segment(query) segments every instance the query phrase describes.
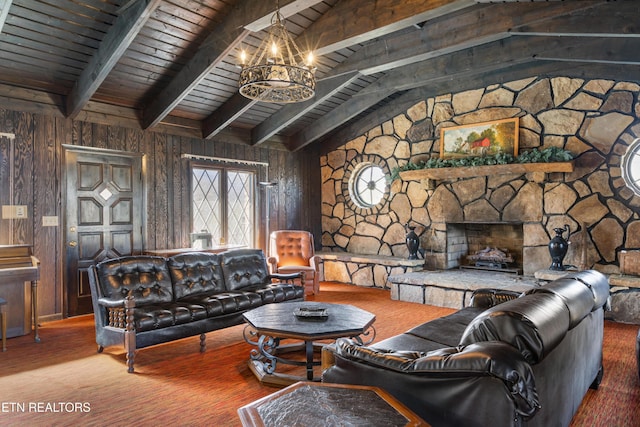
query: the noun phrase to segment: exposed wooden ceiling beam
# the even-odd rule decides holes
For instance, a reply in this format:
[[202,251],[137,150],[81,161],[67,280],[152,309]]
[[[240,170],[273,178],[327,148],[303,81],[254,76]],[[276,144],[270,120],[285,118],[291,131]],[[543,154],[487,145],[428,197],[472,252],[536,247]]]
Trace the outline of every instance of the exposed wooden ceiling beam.
[[301,103],[287,105],[252,130],[252,145],[256,145],[265,141],[287,126],[306,114],[318,105],[330,98],[334,95],[359,78],[360,74],[356,72],[352,72],[335,78],[322,80],[317,83],[316,94],[311,100]]
[[[419,30],[388,37],[367,44],[352,55],[344,62],[330,71],[328,75],[335,75],[348,71],[357,70],[366,75],[387,71],[391,69],[509,37],[511,32],[527,25],[543,24],[548,20],[559,15],[566,15],[602,4],[602,1],[583,1],[546,4],[534,3],[520,3],[506,7],[502,4],[478,5],[429,21]],[[491,20],[491,25],[478,25],[478,23],[486,21],[489,16]]]
[[534,22],[512,28],[512,35],[550,35],[580,37],[622,37],[627,38],[640,37],[640,3],[636,1],[626,1],[605,2],[592,8],[581,8],[567,15],[558,16],[543,22]]
[[[218,27],[205,40],[195,54],[173,79],[169,84],[144,110],[142,125],[145,129],[157,124],[173,110],[215,67],[219,65],[228,54],[236,49],[249,32],[247,25],[255,31],[267,27],[271,21],[264,21],[264,17],[272,16],[275,9],[275,4],[268,1],[260,1],[242,0],[236,4]],[[281,10],[288,10],[291,14],[299,7],[307,8],[322,1],[320,0],[280,0]],[[256,21],[264,22],[263,27],[255,25]]]
[[610,38],[594,38],[586,39],[582,38],[579,45],[561,47],[553,50],[544,52],[535,56],[536,60],[545,60],[586,63],[598,63],[628,65],[640,65],[640,38],[630,38],[626,39]]
[[329,11],[309,26],[302,36],[299,45],[315,51],[317,55],[322,55],[365,42],[452,12],[475,5],[475,0],[378,0],[374,2],[370,0],[350,0],[339,2]]
[[116,19],[109,31],[105,36],[95,54],[91,58],[75,83],[67,98],[66,105],[66,116],[73,118],[80,112],[91,98],[120,59],[153,12],[160,4],[162,0],[137,0],[126,7]]
[[238,92],[236,92],[230,99],[203,121],[202,130],[203,128],[203,138],[208,139],[214,136],[228,126],[250,108],[258,102],[256,101],[245,97]]
[[353,97],[348,100],[324,115],[312,124],[291,137],[287,145],[290,151],[296,151],[315,141],[353,118],[362,112],[376,104],[394,93],[393,89],[386,91],[376,91],[363,96]]
[[[280,14],[285,18],[289,17],[313,6],[321,2],[321,0],[280,0],[275,3],[280,6],[279,7]],[[244,28],[252,32],[258,32],[272,25],[273,23],[273,13],[276,9],[272,9],[270,13],[250,22]],[[272,7],[275,2],[271,1]],[[269,3],[269,1],[265,1],[265,3]]]
[[450,75],[454,74],[461,78],[463,72],[467,76],[490,71],[520,63],[527,62],[538,57],[543,57],[551,52],[561,49],[570,51],[584,43],[584,39],[561,37],[545,37],[532,36],[528,37],[513,37],[432,59],[392,70],[385,76],[359,92],[356,96],[366,95],[371,92],[379,90],[386,92],[392,88],[398,91],[407,90],[426,85],[442,79],[447,79]]

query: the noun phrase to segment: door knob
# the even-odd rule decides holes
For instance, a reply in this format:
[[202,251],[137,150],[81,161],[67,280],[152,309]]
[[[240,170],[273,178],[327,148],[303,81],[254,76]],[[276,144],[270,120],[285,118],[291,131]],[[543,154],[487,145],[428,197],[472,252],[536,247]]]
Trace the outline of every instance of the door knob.
[[77,242],[72,240],[73,241],[71,241],[67,244],[71,247],[75,247],[77,246]]

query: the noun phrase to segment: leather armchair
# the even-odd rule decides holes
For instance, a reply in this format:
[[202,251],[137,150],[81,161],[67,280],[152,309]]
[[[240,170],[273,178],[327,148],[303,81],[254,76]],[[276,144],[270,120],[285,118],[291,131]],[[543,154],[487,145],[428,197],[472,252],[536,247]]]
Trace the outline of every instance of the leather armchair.
[[272,274],[278,273],[283,274],[300,272],[304,272],[305,276],[305,294],[317,294],[319,291],[319,267],[320,257],[315,255],[313,235],[310,232],[298,230],[279,230],[271,233],[270,238],[270,245],[268,262],[270,266]]

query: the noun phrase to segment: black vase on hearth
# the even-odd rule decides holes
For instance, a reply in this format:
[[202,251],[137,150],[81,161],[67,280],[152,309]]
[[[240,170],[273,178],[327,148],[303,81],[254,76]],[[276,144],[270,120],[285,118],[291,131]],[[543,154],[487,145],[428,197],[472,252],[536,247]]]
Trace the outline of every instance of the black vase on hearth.
[[416,226],[411,226],[407,223],[404,229],[409,229],[408,234],[407,232],[405,241],[409,252],[409,256],[408,259],[413,260],[418,259],[418,253],[420,242],[418,237],[414,230],[415,230]]
[[[563,271],[567,268],[563,264],[563,260],[567,253],[569,244],[568,240],[570,233],[570,228],[568,224],[565,224],[564,228],[554,228],[556,235],[551,240],[548,245],[550,254],[552,259],[552,263],[549,270],[559,271]],[[566,232],[567,234],[567,240],[562,236]]]

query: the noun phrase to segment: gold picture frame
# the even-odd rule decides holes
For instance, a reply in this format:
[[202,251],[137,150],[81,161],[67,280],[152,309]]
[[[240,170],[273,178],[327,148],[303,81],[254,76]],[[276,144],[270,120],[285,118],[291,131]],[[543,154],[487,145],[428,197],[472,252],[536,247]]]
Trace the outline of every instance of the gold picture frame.
[[518,156],[519,128],[519,118],[512,118],[472,124],[445,128],[441,128],[440,147],[440,158],[445,159],[450,159],[470,157],[480,157],[494,155],[501,153],[507,153]]

